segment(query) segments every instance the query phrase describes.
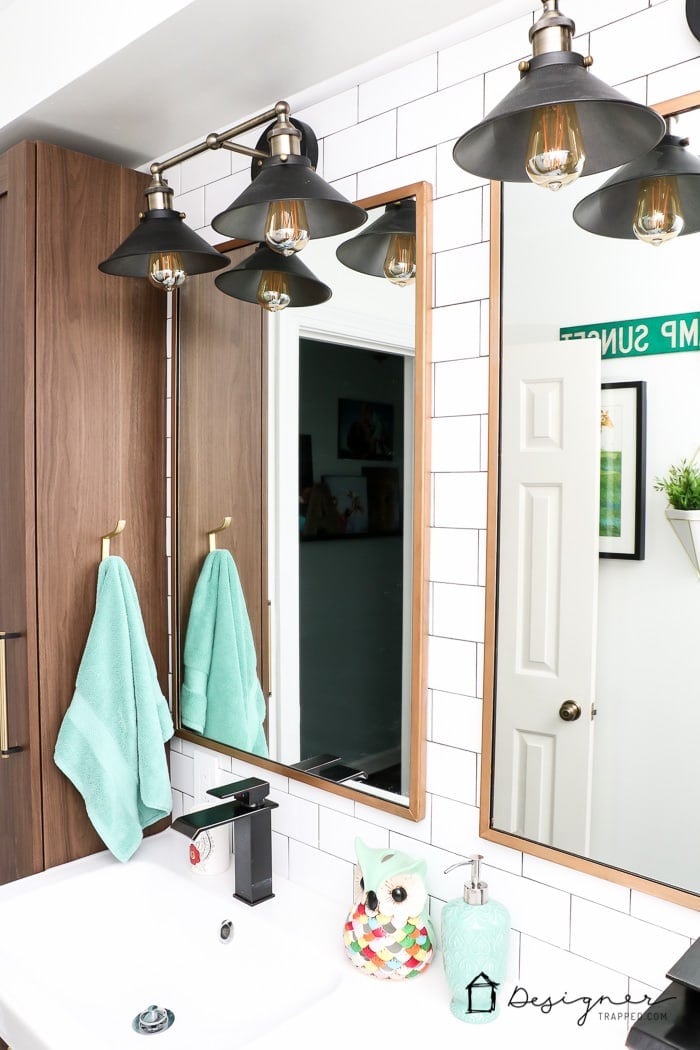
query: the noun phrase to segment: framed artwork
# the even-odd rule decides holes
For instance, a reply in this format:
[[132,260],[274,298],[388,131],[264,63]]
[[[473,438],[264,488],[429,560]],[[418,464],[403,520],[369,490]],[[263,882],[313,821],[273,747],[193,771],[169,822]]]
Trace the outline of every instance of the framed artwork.
[[344,458],[364,460],[392,460],[393,452],[394,408],[393,404],[340,398],[338,402],[338,458]]
[[369,526],[367,494],[367,479],[361,476],[339,475],[324,475],[322,479],[330,494],[332,502],[338,517],[338,531],[336,535],[345,536],[367,534]]
[[645,512],[646,427],[646,383],[641,381],[605,383],[601,384],[601,423],[599,543],[600,557],[644,560]]

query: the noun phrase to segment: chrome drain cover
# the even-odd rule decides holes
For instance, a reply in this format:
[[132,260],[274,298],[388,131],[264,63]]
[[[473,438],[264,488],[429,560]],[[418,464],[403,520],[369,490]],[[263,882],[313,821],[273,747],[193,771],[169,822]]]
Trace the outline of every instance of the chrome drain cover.
[[132,1028],[137,1032],[141,1034],[157,1034],[168,1029],[174,1022],[174,1015],[172,1011],[153,1004],[138,1014],[134,1019],[132,1023]]

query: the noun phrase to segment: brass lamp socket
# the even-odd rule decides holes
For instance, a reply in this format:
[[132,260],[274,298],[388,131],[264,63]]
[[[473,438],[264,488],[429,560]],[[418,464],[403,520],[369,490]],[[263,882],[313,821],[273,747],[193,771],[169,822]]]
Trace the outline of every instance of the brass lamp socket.
[[285,157],[291,155],[301,155],[301,133],[290,121],[290,108],[287,102],[278,102],[275,108],[278,116],[266,134],[271,156]]
[[533,56],[552,52],[571,51],[572,47],[572,40],[575,30],[575,24],[572,19],[560,13],[558,7],[558,0],[542,0],[544,11],[538,20],[529,31],[529,37],[533,50]]

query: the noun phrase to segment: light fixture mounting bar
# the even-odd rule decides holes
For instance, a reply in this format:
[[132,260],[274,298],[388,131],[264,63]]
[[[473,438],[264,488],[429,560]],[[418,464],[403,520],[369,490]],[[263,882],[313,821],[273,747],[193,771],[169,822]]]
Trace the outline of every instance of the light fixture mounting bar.
[[237,144],[230,140],[253,129],[276,119],[283,112],[289,113],[290,106],[285,102],[278,102],[276,106],[242,122],[221,133],[211,133],[201,142],[162,161],[151,164],[150,171],[153,176],[159,175],[169,168],[181,163],[198,155],[209,149],[218,149],[222,147],[253,157],[266,158],[269,154],[259,150]]

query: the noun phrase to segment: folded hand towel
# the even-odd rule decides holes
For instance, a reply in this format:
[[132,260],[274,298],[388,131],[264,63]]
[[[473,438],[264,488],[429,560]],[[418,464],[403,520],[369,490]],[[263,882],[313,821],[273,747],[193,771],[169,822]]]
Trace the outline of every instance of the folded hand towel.
[[257,673],[257,660],[250,623],[237,569],[231,554],[225,549],[211,551],[205,559],[193,596],[183,653],[184,673],[181,702],[183,724],[212,739],[264,757],[269,755],[263,728],[266,708]]
[[172,796],[164,744],[173,734],[173,724],[167,702],[162,694],[146,635],[133,580],[123,559],[111,555],[99,565],[95,613],[76,680],[76,688],[58,735],[53,759],[84,798],[88,815],[100,837],[118,860],[127,861],[141,843],[143,829],[171,812]]

